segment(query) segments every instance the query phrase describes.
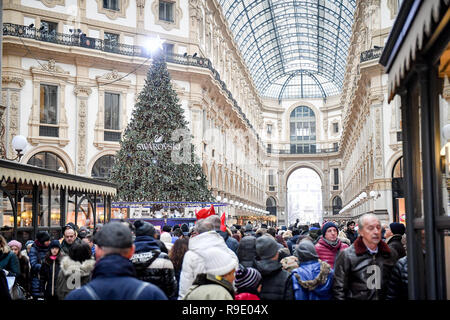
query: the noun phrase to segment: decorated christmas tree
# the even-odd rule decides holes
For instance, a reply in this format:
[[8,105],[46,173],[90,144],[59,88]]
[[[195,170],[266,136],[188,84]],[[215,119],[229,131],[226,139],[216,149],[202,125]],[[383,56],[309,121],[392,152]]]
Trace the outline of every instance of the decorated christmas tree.
[[148,72],[144,87],[139,95],[129,123],[120,142],[120,149],[116,155],[116,160],[111,172],[111,181],[118,185],[117,200],[124,201],[199,201],[206,202],[214,200],[207,186],[207,180],[198,161],[196,161],[190,133],[180,104],[176,93],[172,87],[170,75],[163,55],[160,54],[153,58],[153,62]]

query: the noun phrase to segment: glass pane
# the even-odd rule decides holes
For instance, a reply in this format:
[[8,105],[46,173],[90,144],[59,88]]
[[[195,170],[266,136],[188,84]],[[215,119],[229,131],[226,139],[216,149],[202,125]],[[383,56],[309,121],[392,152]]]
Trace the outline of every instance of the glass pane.
[[86,197],[83,197],[80,202],[78,211],[77,224],[79,227],[84,226],[88,228],[89,229],[93,229],[94,225],[93,208],[91,204],[87,199]]
[[[13,235],[12,233],[14,225],[14,220],[13,209],[12,204],[6,190],[0,189],[0,196],[1,194],[0,201],[0,226],[1,230],[0,234],[2,235],[9,241],[11,240]],[[10,193],[10,196],[13,197],[13,194]]]
[[47,124],[57,124],[57,86],[47,85],[40,85],[40,122]]
[[32,191],[31,187],[28,189],[23,189],[19,191],[18,215],[18,218],[20,217],[20,224],[18,219],[18,226],[21,227],[32,227],[32,217],[33,219],[32,210]]
[[49,226],[48,216],[49,210],[49,188],[45,187],[40,190],[39,195],[38,219],[38,226]]
[[60,208],[61,210],[60,203],[60,190],[58,189],[52,189],[51,192],[51,206],[50,225],[53,226],[59,226],[61,225],[60,220]]

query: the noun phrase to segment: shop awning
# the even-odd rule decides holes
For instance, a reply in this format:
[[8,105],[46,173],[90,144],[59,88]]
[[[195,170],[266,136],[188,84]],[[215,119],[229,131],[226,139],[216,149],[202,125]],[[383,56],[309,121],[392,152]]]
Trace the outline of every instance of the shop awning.
[[85,177],[70,174],[62,173],[46,169],[5,160],[0,160],[0,178],[3,179],[20,183],[29,184],[39,184],[47,187],[60,188],[65,188],[69,190],[115,196],[116,194],[116,186],[111,183]]
[[[381,57],[380,63],[385,66],[389,75],[388,86],[388,99],[389,103],[394,97],[397,89],[405,75],[407,74],[412,64],[416,59],[416,53],[424,48],[437,38],[436,33],[442,31],[442,26],[433,29],[433,25],[440,22],[447,23],[449,18],[450,12],[448,8],[450,0],[415,0],[413,1],[405,1],[401,8],[395,24],[389,36],[389,40]],[[442,19],[442,9],[447,11]]]

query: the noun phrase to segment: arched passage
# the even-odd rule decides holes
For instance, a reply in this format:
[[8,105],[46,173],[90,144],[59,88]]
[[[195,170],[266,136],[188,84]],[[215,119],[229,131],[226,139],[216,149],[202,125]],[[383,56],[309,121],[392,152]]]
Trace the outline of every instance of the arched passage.
[[298,218],[301,224],[308,224],[322,221],[322,214],[323,210],[322,201],[322,182],[318,173],[312,169],[303,167],[295,170],[289,176],[287,182],[287,191],[288,223],[290,224],[294,223]]

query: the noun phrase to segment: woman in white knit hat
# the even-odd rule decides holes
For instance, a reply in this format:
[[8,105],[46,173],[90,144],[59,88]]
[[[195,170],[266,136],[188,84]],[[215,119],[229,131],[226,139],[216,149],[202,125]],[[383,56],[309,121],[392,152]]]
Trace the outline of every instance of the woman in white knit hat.
[[235,280],[235,271],[238,266],[235,260],[231,257],[229,253],[218,248],[212,247],[201,252],[204,260],[205,268],[205,273],[199,274],[196,278],[193,284],[184,297],[183,300],[234,300],[234,289],[233,284]]

